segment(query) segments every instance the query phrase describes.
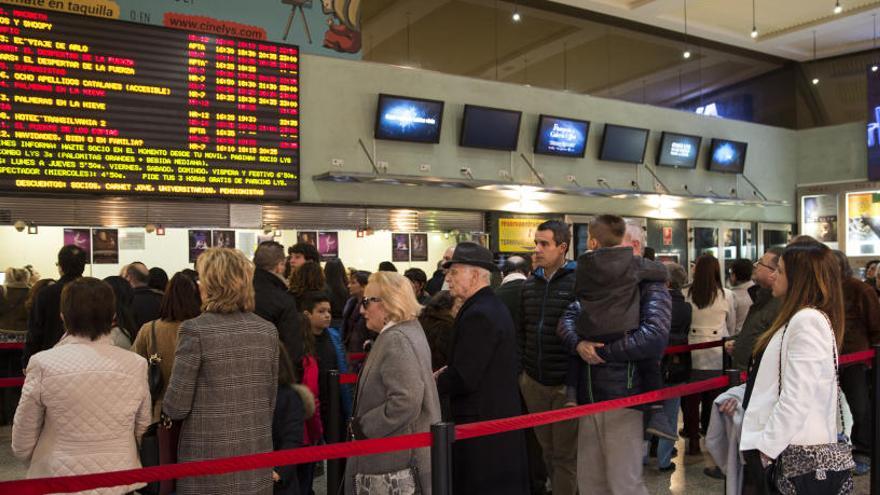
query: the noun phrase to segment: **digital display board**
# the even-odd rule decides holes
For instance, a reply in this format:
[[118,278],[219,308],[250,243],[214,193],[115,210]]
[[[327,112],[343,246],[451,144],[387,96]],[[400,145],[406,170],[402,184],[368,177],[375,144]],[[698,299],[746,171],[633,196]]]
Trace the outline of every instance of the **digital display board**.
[[430,143],[439,143],[444,105],[443,101],[379,94],[375,131],[375,138],[380,139]]
[[643,162],[648,137],[650,131],[646,129],[623,126],[612,124],[606,124],[599,159],[606,161],[613,161],[640,164]]
[[0,191],[23,191],[158,195],[162,196],[299,200],[299,51],[297,47],[216,36],[82,16],[0,5]]
[[702,138],[698,136],[689,135],[666,132],[664,131],[661,136],[660,145],[657,155],[656,165],[686,168],[695,168],[697,163],[699,150]]
[[551,116],[541,115],[539,121],[535,142],[534,152],[540,154],[584,158],[590,122]]
[[521,117],[522,112],[469,105],[465,105],[460,141],[460,146],[510,151],[516,151],[518,141]]
[[743,172],[746,157],[747,143],[720,139],[713,139],[711,145],[708,169],[711,171],[739,174]]

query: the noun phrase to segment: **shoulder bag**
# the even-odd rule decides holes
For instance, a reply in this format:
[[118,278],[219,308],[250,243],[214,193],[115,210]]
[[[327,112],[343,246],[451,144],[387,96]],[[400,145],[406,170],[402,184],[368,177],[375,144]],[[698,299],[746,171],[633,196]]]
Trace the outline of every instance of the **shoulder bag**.
[[[778,457],[771,471],[772,483],[782,495],[842,495],[854,493],[852,470],[855,466],[852,454],[852,446],[846,442],[846,436],[838,435],[838,442],[826,444],[804,446],[800,445],[788,445]],[[836,340],[833,344],[834,365],[838,390],[838,411],[841,431],[843,431],[843,416],[839,378],[837,348]],[[787,325],[783,330],[780,346],[779,379],[779,393],[781,396],[782,384],[782,346]],[[826,321],[831,325],[827,316],[823,311]]]

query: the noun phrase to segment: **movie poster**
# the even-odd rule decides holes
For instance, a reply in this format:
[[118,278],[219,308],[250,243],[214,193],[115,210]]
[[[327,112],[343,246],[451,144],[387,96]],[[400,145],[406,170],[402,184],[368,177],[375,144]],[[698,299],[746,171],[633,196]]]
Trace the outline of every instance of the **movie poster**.
[[326,261],[339,258],[339,245],[338,232],[318,232],[318,250],[321,257],[321,261]]
[[85,251],[87,260],[91,260],[91,234],[90,229],[82,229],[64,228],[64,245],[73,245]]
[[802,215],[801,232],[806,235],[813,237],[820,241],[834,245],[829,247],[835,248],[838,241],[838,207],[837,196],[833,194],[821,194],[823,195],[802,196]]
[[500,252],[511,253],[516,253],[531,252],[535,250],[534,236],[538,226],[548,219],[544,218],[500,218],[498,226],[498,243]]
[[301,243],[310,244],[316,248],[318,247],[317,242],[317,232],[313,231],[297,231],[297,243]]
[[410,260],[414,262],[426,262],[429,260],[428,247],[428,234],[421,233],[410,234],[411,253]]
[[392,262],[406,262],[410,261],[410,238],[409,234],[403,233],[392,233]]
[[195,263],[199,256],[210,247],[211,241],[211,230],[188,230],[188,239],[189,263]]
[[234,248],[236,247],[235,234],[235,230],[213,230],[211,233],[211,247]]
[[117,229],[94,229],[92,232],[92,242],[93,264],[119,264],[119,238]]
[[847,193],[847,255],[852,256],[880,255],[880,191],[867,191],[869,192]]

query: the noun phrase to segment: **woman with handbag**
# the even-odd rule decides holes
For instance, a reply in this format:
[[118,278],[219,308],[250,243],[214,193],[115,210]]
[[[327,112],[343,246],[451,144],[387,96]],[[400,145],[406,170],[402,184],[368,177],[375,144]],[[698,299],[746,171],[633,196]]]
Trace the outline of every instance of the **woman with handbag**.
[[[355,440],[381,438],[429,431],[432,424],[440,421],[440,404],[431,367],[431,353],[423,330],[417,318],[420,308],[408,280],[396,272],[376,272],[370,276],[361,305],[367,328],[379,334],[360,374],[350,428],[351,435]],[[406,495],[431,493],[430,454],[428,448],[349,458],[346,466],[345,493],[359,495],[392,493]]]
[[743,404],[745,409],[740,446],[745,463],[743,493],[821,494],[825,495],[853,493],[852,470],[854,464],[850,447],[837,439],[842,416],[837,374],[837,349],[843,340],[845,316],[839,265],[832,251],[824,245],[810,239],[789,244],[779,262],[772,295],[783,298],[781,310],[773,324],[756,342]]

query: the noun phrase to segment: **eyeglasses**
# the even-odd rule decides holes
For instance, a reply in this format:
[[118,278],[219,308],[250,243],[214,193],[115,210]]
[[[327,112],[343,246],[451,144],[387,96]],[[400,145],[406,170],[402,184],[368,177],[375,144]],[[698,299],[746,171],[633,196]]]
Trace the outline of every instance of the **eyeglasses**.
[[364,297],[360,304],[365,311],[368,308],[369,304],[375,302],[381,302],[382,300],[381,298],[375,297]]
[[765,268],[774,273],[777,269],[770,266],[759,261],[757,261],[752,265],[756,268],[760,266]]

